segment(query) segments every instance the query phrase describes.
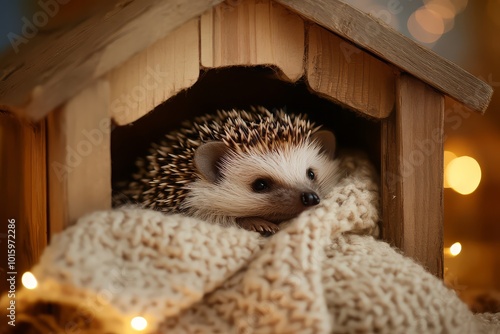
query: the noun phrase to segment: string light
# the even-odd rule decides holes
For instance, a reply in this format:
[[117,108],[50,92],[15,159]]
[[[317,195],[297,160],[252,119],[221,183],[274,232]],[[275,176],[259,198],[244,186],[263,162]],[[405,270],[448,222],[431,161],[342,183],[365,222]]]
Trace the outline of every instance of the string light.
[[24,273],[21,280],[24,287],[28,289],[34,289],[37,287],[38,283],[35,277],[30,271]]

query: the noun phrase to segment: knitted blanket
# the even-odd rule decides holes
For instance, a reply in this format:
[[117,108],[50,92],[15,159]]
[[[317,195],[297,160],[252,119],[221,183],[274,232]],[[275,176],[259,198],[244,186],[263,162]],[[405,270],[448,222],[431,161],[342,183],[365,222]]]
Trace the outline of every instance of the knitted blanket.
[[[233,227],[225,228],[180,215],[165,215],[158,212],[136,208],[127,208],[98,212],[86,216],[55,238],[32,271],[40,283],[35,290],[21,290],[17,295],[17,326],[28,325],[42,333],[137,333],[131,326],[131,319],[137,316],[145,318],[149,324],[142,333],[454,333],[500,333],[500,314],[473,315],[452,290],[447,289],[441,281],[385,243],[374,238],[378,231],[378,192],[375,172],[366,159],[357,155],[347,155],[341,158],[345,175],[328,197],[313,209],[304,212],[271,238],[263,238],[258,234]],[[0,307],[6,307],[8,301],[4,295]]]

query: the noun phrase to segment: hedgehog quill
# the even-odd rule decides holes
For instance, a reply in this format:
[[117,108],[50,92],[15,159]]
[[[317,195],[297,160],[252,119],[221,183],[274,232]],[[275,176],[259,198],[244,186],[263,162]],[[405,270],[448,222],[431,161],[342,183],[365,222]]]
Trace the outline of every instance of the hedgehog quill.
[[236,225],[248,230],[268,235],[277,232],[281,223],[297,216],[303,211],[320,203],[338,181],[340,175],[338,161],[334,158],[336,143],[334,134],[317,126],[302,115],[287,114],[283,110],[269,111],[261,106],[248,111],[242,110],[222,111],[196,118],[191,122],[185,122],[180,129],[166,135],[164,140],[152,144],[147,157],[139,158],[136,163],[138,170],[126,187],[119,190],[133,201],[145,207],[168,213],[183,213],[209,222],[226,226]]

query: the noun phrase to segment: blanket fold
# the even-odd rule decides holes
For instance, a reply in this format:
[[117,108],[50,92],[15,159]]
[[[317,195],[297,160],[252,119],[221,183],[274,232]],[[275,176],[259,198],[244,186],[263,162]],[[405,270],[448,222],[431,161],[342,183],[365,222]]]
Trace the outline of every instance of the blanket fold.
[[[377,240],[379,215],[379,198],[376,173],[365,157],[351,152],[340,157],[344,175],[340,182],[318,206],[283,225],[281,231],[269,238],[236,227],[226,228],[180,215],[168,215],[138,208],[124,208],[93,213],[82,218],[55,238],[32,271],[40,284],[35,290],[21,290],[17,296],[18,322],[44,333],[77,330],[81,333],[137,333],[130,325],[132,317],[141,316],[149,322],[143,333],[421,333],[498,333],[500,314],[473,315],[452,290],[447,289],[441,281],[385,243]],[[4,308],[9,301],[4,295],[0,303]]]

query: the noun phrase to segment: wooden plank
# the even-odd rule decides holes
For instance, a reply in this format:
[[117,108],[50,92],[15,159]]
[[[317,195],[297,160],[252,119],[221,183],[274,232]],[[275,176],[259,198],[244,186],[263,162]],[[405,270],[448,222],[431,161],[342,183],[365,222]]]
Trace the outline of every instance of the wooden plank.
[[232,4],[230,2],[222,4],[207,12],[201,18],[201,65],[208,68],[238,65],[275,65],[281,69],[285,79],[294,82],[303,76],[304,48],[304,22],[299,16],[289,11],[282,6],[268,0],[243,0]]
[[81,216],[94,210],[109,209],[111,205],[111,169],[110,146],[109,87],[107,81],[97,81],[72,99],[64,106],[49,115],[48,120],[48,148],[49,200],[50,235],[61,231],[66,227],[72,224]]
[[138,52],[146,48],[182,24],[198,16],[223,0],[195,0],[189,1],[167,0],[114,0],[98,12],[77,24],[62,30],[56,30],[50,33],[36,35],[20,48],[17,53],[13,50],[1,59],[3,71],[0,75],[0,107],[35,120],[40,119],[93,81],[125,61]]
[[[4,275],[8,271],[17,272],[17,283],[19,287],[21,275],[32,267],[38,260],[47,243],[47,205],[46,198],[47,194],[46,175],[46,126],[44,121],[34,124],[23,122],[7,113],[0,113],[0,169],[2,177],[0,179],[0,202],[2,203],[0,237],[0,248],[5,255],[0,262],[2,282],[6,283]],[[9,220],[15,224],[15,239],[11,239],[15,244],[15,268],[9,269],[7,265],[7,229]],[[2,283],[0,291],[5,291],[4,284]]]
[[403,71],[408,72],[445,94],[450,96],[475,111],[484,113],[492,96],[493,90],[489,85],[478,79],[455,64],[435,54],[435,53],[397,32],[375,18],[339,0],[275,0],[325,28],[352,42],[358,46],[395,65]]
[[22,256],[27,257],[26,266],[26,271],[37,262],[43,251],[47,243],[47,184],[46,163],[47,159],[46,146],[46,122],[43,120],[35,124],[25,125],[24,128],[23,152],[24,150],[23,173],[24,176],[23,189],[24,196],[23,201],[26,209],[25,216],[26,221],[21,221],[22,226],[20,230],[21,250]]
[[398,102],[395,114],[382,121],[382,160],[382,187],[383,237],[393,245],[403,250],[406,255],[412,257],[422,264],[431,272],[440,277],[443,273],[443,140],[444,96],[412,76],[402,75],[399,80],[397,88]]
[[387,118],[381,121],[381,185],[382,235],[384,239],[397,248],[403,249],[404,243],[403,197],[402,192],[402,182],[400,178],[400,168],[399,164],[401,148],[400,142],[401,134],[396,111]]
[[308,51],[306,69],[308,83],[313,90],[360,112],[376,118],[386,118],[394,108],[395,100],[395,71],[388,65],[379,60],[321,27],[317,25],[311,25],[308,30]]
[[110,86],[111,106],[111,114],[114,120],[120,125],[127,124],[136,120],[144,115],[163,102],[183,89],[187,88],[194,84],[198,78],[200,69],[199,32],[199,19],[197,18],[186,23],[151,46],[128,60],[123,64],[111,71],[107,76]]

